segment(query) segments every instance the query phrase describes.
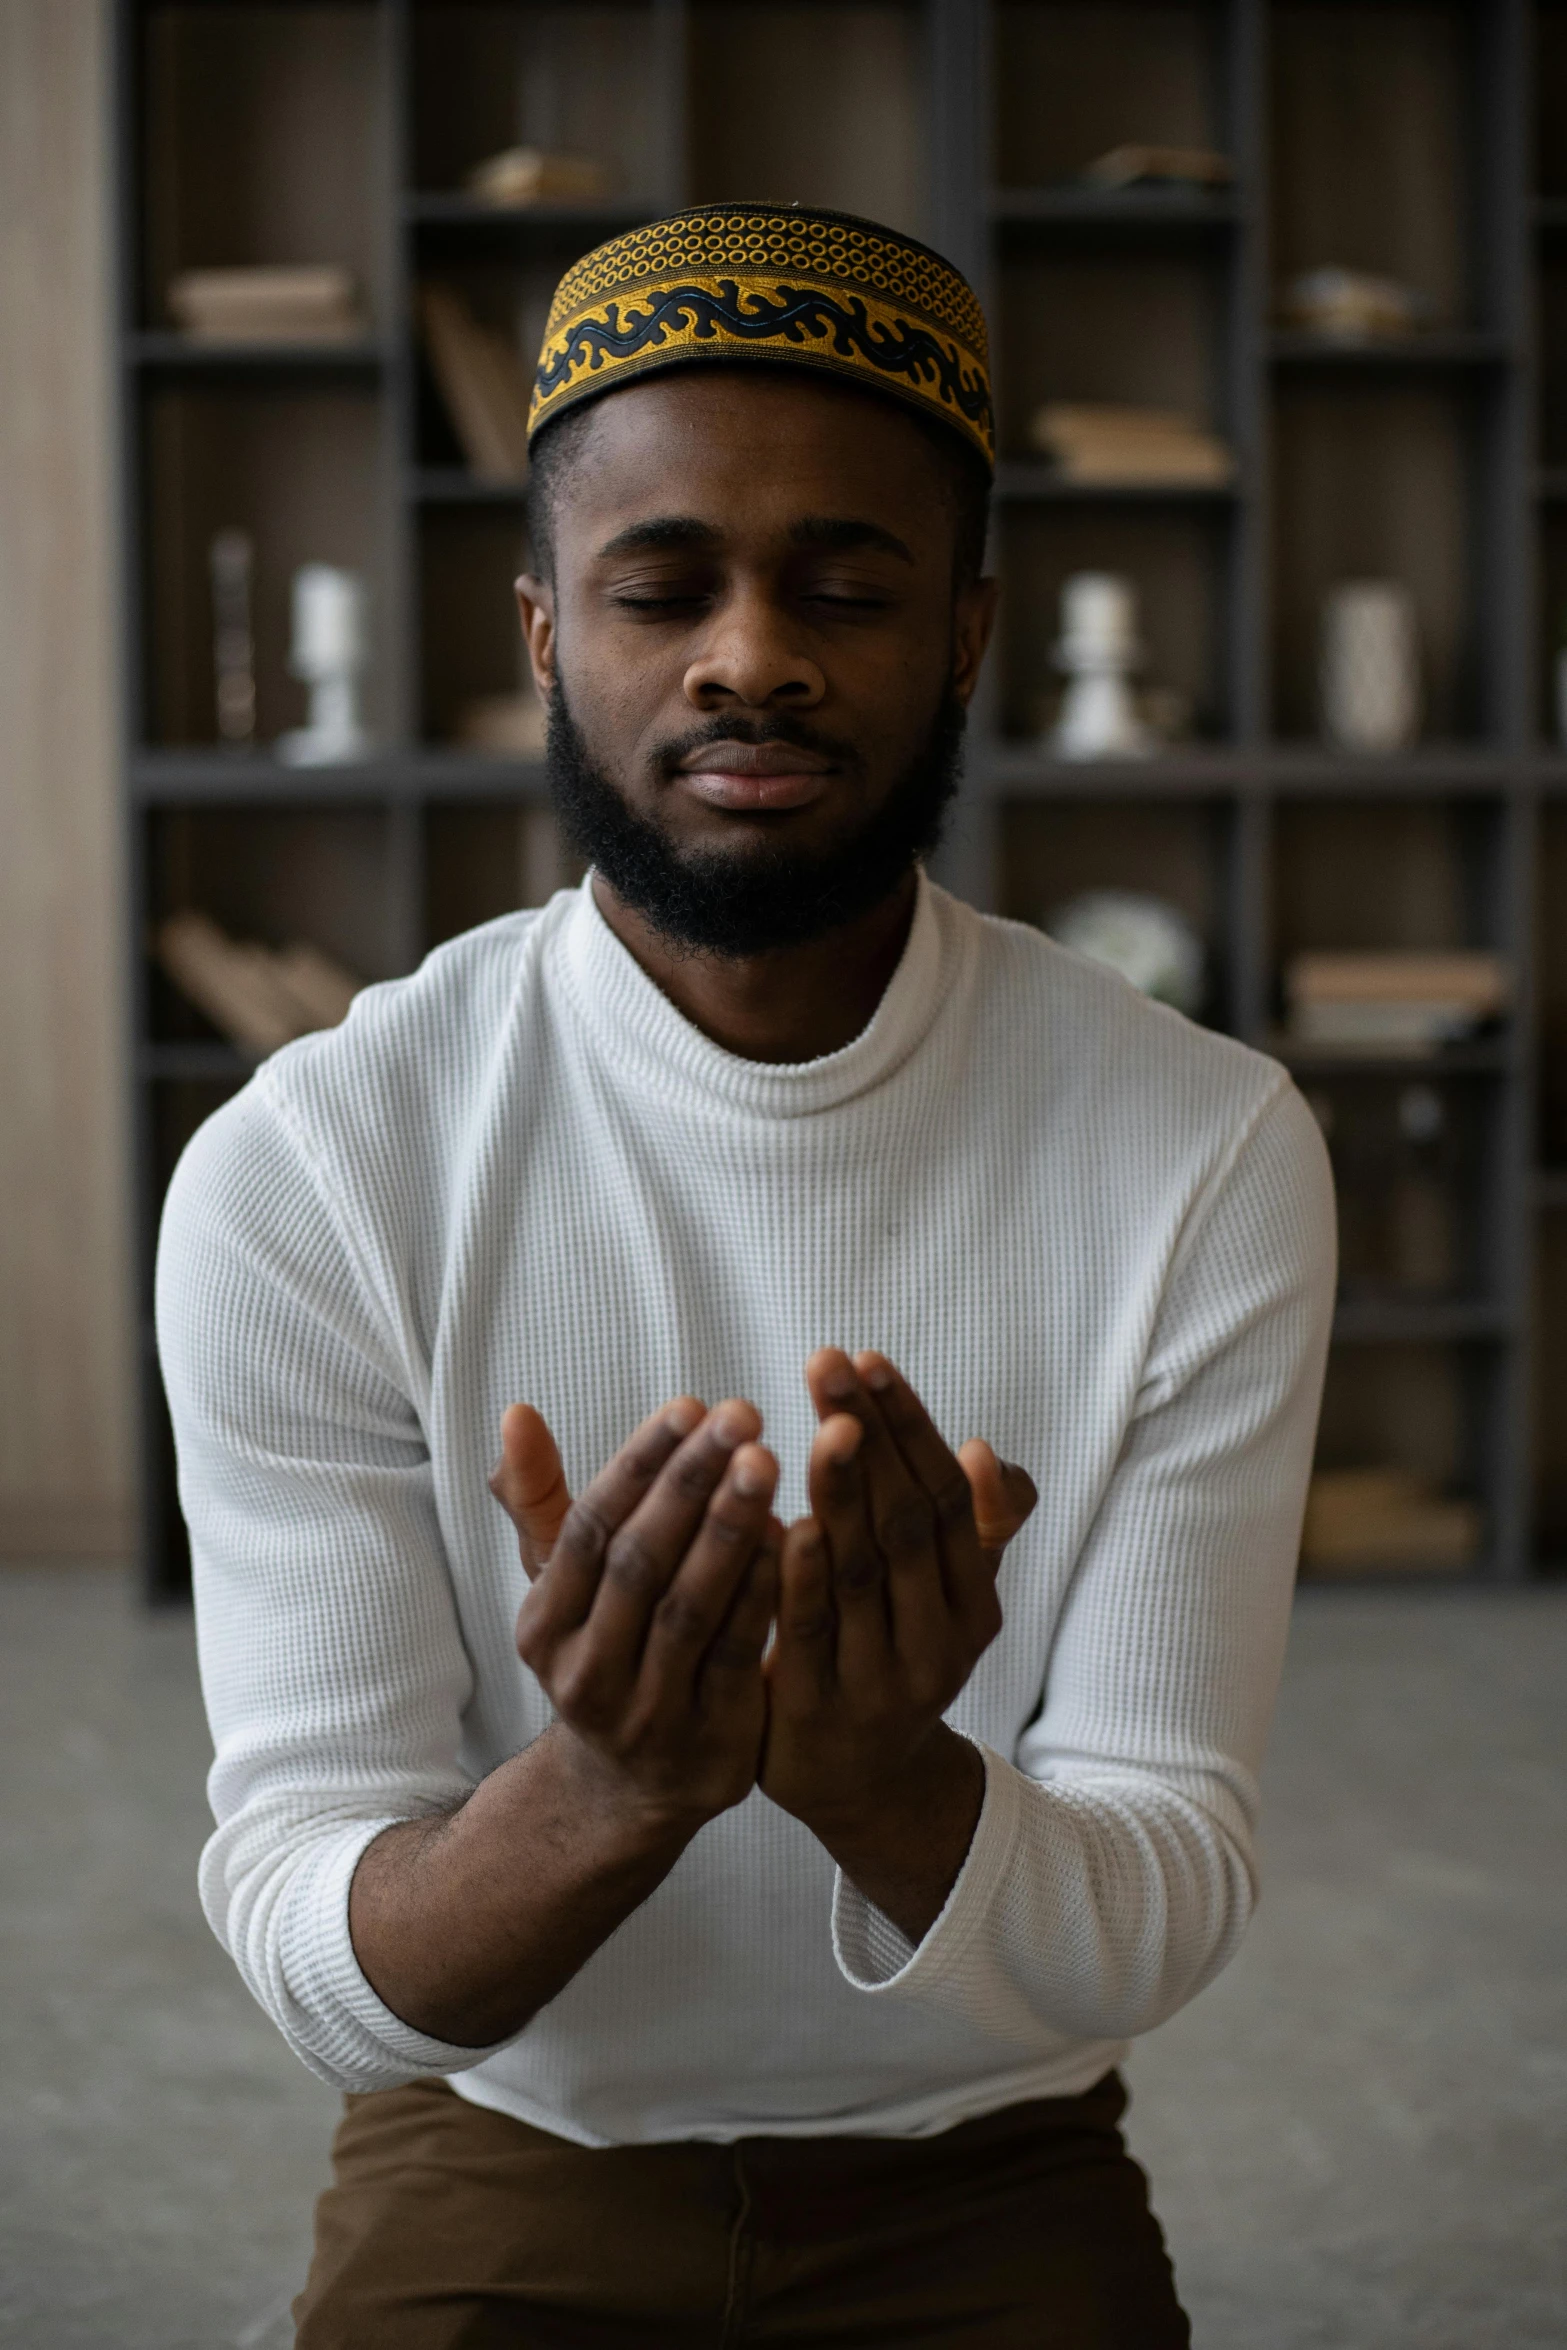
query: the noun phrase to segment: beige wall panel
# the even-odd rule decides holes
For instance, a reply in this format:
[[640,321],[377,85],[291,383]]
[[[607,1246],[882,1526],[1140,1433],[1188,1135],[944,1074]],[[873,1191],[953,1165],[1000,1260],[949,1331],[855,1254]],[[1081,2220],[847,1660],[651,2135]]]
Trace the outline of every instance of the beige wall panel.
[[121,1552],[130,1545],[132,1465],[125,1138],[111,646],[113,581],[105,167],[107,24],[100,0],[0,0],[0,1010],[0,1556]]

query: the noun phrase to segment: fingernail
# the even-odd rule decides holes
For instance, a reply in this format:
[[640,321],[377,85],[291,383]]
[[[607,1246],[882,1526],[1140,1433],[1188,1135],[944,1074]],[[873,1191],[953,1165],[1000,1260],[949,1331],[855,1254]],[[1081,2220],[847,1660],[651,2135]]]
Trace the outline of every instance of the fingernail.
[[754,1458],[737,1463],[733,1473],[733,1489],[744,1498],[758,1497],[769,1488],[770,1479],[767,1471],[760,1459]]
[[747,1439],[750,1433],[747,1416],[736,1406],[724,1406],[712,1418],[712,1432],[724,1448],[731,1450]]
[[846,1428],[834,1433],[833,1458],[841,1463],[846,1463],[853,1459],[862,1443],[864,1431],[859,1422],[851,1422]]
[[872,1391],[883,1392],[892,1385],[894,1376],[891,1366],[880,1356],[871,1356],[861,1368],[861,1375]]
[[857,1382],[853,1371],[846,1366],[842,1368],[835,1368],[826,1374],[822,1381],[823,1391],[830,1398],[838,1400],[851,1398],[856,1393]]
[[682,1438],[692,1432],[700,1423],[704,1415],[704,1408],[698,1403],[687,1400],[672,1405],[666,1415],[665,1426],[674,1434]]

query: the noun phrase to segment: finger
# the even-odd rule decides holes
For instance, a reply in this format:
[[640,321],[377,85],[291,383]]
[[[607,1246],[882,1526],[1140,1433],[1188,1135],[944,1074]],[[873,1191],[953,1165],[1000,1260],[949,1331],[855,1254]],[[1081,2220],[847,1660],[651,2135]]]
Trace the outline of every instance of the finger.
[[695,1398],[681,1397],[646,1419],[564,1514],[545,1568],[524,1600],[518,1628],[519,1647],[526,1633],[553,1642],[579,1627],[589,1615],[598,1587],[609,1541],[642,1500],[677,1449],[704,1417],[704,1407]]
[[777,1606],[783,1530],[776,1518],[769,1515],[728,1613],[702,1659],[699,1701],[706,1707],[725,1704],[759,1670]]
[[518,1535],[521,1560],[531,1580],[535,1578],[553,1546],[571,1501],[557,1445],[542,1415],[529,1404],[513,1404],[501,1417],[501,1455],[489,1477],[489,1489],[511,1518]]
[[944,1577],[936,1501],[899,1448],[879,1397],[862,1377],[864,1366],[880,1366],[885,1358],[870,1353],[852,1360],[835,1350],[822,1350],[807,1367],[815,1392],[861,1420],[866,1432],[862,1463],[873,1534],[886,1566],[893,1643],[907,1669],[929,1668],[951,1644],[952,1612]]
[[870,1351],[857,1358],[858,1367],[899,1451],[933,1507],[947,1597],[953,1611],[974,1629],[993,1614],[994,1565],[986,1556],[977,1530],[972,1490],[961,1463],[935,1427],[914,1389],[885,1356]]
[[977,1533],[982,1548],[999,1563],[1000,1555],[1030,1517],[1037,1504],[1037,1489],[1025,1470],[1014,1464],[1002,1462],[988,1443],[978,1438],[966,1440],[956,1455],[969,1481]]
[[827,1695],[836,1679],[837,1619],[833,1601],[830,1557],[821,1527],[809,1516],[793,1523],[784,1533],[779,1560],[776,1640],[767,1662],[769,1684],[782,1702],[800,1702]]
[[826,1546],[836,1630],[836,1672],[841,1681],[861,1681],[884,1670],[891,1654],[885,1565],[871,1525],[866,1486],[859,1459],[866,1433],[862,1421],[845,1414],[834,1414],[817,1433],[808,1463],[807,1487],[811,1510]]
[[757,1443],[742,1443],[725,1468],[669,1584],[652,1609],[640,1679],[651,1711],[666,1717],[689,1710],[704,1666],[715,1658],[720,1668],[757,1664],[761,1641],[752,1653],[729,1643],[728,1618],[768,1536],[778,1471],[773,1455]]
[[666,1461],[643,1498],[607,1542],[589,1628],[596,1646],[619,1658],[626,1672],[635,1677],[653,1610],[670,1589],[714,1497],[741,1446],[750,1444],[760,1431],[760,1416],[749,1402],[731,1398],[706,1415]]

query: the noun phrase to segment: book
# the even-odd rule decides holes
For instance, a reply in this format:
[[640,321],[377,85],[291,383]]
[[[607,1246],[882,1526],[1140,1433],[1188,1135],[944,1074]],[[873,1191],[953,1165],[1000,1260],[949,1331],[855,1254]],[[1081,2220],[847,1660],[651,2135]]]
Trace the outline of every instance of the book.
[[157,930],[154,943],[158,961],[174,985],[248,1057],[259,1060],[298,1036],[339,1023],[361,983],[317,947],[297,941],[275,952],[255,943],[234,940],[206,915],[188,909],[166,919]]
[[464,705],[457,718],[456,739],[462,746],[495,755],[531,759],[541,758],[545,750],[547,715],[537,696],[531,688],[508,695],[478,697]]
[[359,340],[368,330],[349,271],[334,265],[189,270],[174,276],[167,289],[168,312],[192,341],[225,343],[338,342]]
[[482,479],[503,483],[521,483],[527,474],[527,421],[532,385],[517,351],[499,332],[480,323],[460,296],[447,287],[428,282],[418,289],[418,315],[431,367],[455,433],[473,472]]
[[614,177],[608,165],[590,156],[517,145],[484,160],[466,174],[464,186],[481,202],[503,209],[553,202],[565,204],[597,201],[610,192]]
[[1389,952],[1315,952],[1296,955],[1285,968],[1284,983],[1291,1037],[1309,1045],[1373,1052],[1435,1052],[1445,1043],[1460,1041],[1507,1009],[1510,996],[1509,972],[1502,958],[1486,952]]
[[1234,477],[1234,456],[1222,441],[1181,412],[1106,403],[1073,403],[1045,402],[1030,420],[1029,437],[1034,447],[1051,459],[1064,480],[1107,485],[1122,483],[1224,484]]
[[1086,166],[1080,177],[1091,185],[1111,190],[1152,183],[1210,190],[1228,186],[1235,175],[1229,158],[1217,151],[1201,148],[1130,143],[1115,147]]
[[1323,1575],[1408,1569],[1457,1572],[1471,1564],[1480,1547],[1482,1515],[1472,1502],[1442,1496],[1430,1481],[1394,1466],[1315,1471],[1310,1483],[1302,1533],[1301,1560],[1303,1572]]

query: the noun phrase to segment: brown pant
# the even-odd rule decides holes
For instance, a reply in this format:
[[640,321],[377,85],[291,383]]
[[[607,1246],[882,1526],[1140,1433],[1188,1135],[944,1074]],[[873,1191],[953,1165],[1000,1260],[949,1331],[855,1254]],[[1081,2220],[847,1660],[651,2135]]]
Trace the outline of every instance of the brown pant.
[[472,2104],[435,2079],[349,2100],[334,2146],[335,2181],[320,2200],[311,2276],[295,2310],[298,2350],[617,2350],[659,2344],[702,2350],[754,2345],[910,2350],[912,2345],[965,2344],[980,2350],[1180,2350],[1191,2341],[1143,2174],[1127,2153],[1117,2125],[1127,2098],[1113,2073],[1084,2095],[1015,2105],[930,2138],[769,2138],[587,2149]]

